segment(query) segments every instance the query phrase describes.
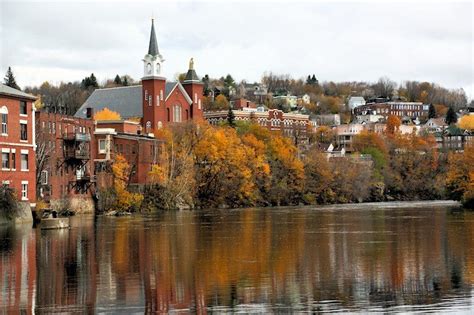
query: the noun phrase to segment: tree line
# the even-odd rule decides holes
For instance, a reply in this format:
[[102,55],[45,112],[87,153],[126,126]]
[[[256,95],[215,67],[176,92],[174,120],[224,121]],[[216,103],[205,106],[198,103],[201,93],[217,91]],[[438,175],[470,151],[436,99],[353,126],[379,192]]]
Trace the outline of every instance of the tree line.
[[[149,174],[143,200],[134,197],[139,204],[132,204],[130,208],[143,210],[158,209],[275,206],[322,204],[404,200],[423,200],[452,198],[462,201],[466,206],[473,207],[474,193],[474,148],[468,148],[462,153],[439,153],[432,135],[403,135],[398,132],[399,121],[394,120],[390,123],[384,136],[371,132],[363,132],[354,138],[354,148],[356,154],[339,158],[329,158],[321,147],[316,145],[304,150],[297,147],[289,139],[250,122],[235,122],[234,127],[189,123],[183,126],[166,128],[158,136],[165,140],[158,164],[153,167]],[[128,181],[122,177],[122,182]],[[133,199],[128,195],[127,200]]]

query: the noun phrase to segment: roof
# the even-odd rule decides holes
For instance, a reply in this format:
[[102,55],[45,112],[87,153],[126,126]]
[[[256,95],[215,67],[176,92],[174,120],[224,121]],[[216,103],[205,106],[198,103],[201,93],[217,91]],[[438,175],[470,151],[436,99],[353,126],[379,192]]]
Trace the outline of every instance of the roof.
[[4,95],[16,97],[21,98],[26,98],[32,100],[36,100],[36,97],[32,95],[13,88],[3,84],[0,84],[0,95]]
[[[86,108],[93,108],[94,112],[97,112],[107,108],[120,114],[122,119],[126,119],[143,116],[142,101],[142,85],[136,85],[134,86],[121,87],[98,89],[94,90],[94,91],[76,113],[74,117],[85,118],[86,116]],[[182,86],[176,82],[166,82],[164,94],[165,100],[177,85],[183,93],[188,102],[190,101],[189,96]]]
[[349,101],[352,102],[361,102],[361,101],[365,102],[365,101],[364,97],[360,96],[354,96],[350,97]]
[[151,30],[149,46],[148,54],[154,56],[155,56],[159,55],[159,51],[157,42],[156,35],[154,27],[154,21],[152,18],[152,23]]
[[183,82],[183,83],[192,82],[201,82],[194,69],[189,69],[187,73]]

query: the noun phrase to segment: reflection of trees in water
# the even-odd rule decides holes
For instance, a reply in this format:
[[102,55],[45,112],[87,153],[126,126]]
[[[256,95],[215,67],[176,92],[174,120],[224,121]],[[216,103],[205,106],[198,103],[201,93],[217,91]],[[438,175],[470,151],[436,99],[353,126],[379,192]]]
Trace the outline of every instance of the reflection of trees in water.
[[[36,299],[37,311],[51,311],[57,306],[74,306],[78,312],[92,312],[97,305],[134,305],[145,308],[149,313],[190,308],[195,312],[203,312],[214,306],[224,306],[230,309],[241,310],[242,305],[265,305],[283,310],[287,307],[309,311],[336,309],[362,309],[375,305],[383,309],[397,305],[434,304],[452,296],[469,294],[474,281],[474,213],[450,214],[443,211],[428,211],[403,209],[379,211],[322,211],[316,212],[288,209],[206,211],[204,212],[165,212],[154,218],[99,218],[95,224],[86,220],[72,229],[50,233],[36,230],[36,261],[38,268]],[[10,246],[0,253],[1,257],[20,257],[24,235],[12,230],[0,230],[0,235],[11,239]],[[21,258],[15,258],[8,264],[18,263],[21,270]],[[2,270],[7,270],[7,266],[1,265]]]
[[0,226],[0,253],[8,253],[12,251],[14,247],[14,237],[15,235],[14,230],[14,226],[12,225],[3,225],[5,226]]

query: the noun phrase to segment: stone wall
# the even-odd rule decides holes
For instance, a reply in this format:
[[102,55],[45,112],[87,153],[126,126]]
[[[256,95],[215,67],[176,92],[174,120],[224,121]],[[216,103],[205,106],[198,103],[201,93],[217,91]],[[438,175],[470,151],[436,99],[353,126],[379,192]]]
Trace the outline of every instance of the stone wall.
[[93,214],[95,210],[93,199],[90,197],[86,197],[74,196],[68,198],[51,200],[50,202],[52,210],[60,211],[66,209],[72,210],[78,214]]

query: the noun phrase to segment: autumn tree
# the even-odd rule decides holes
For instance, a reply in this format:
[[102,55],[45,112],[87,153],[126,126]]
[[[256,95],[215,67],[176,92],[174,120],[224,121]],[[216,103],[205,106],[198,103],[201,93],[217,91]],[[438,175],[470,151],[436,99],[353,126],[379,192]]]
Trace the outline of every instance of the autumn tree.
[[20,90],[21,90],[17,83],[16,84],[16,80],[12,70],[9,66],[4,79],[4,84],[15,89]]
[[462,129],[473,131],[474,129],[474,115],[466,115],[462,117],[461,118],[459,122],[459,127]]
[[450,197],[456,200],[460,200],[466,208],[474,209],[474,146],[467,146],[463,153],[451,153],[449,157],[449,167],[446,178],[447,186]]
[[393,135],[397,132],[398,132],[401,123],[400,119],[396,116],[394,115],[390,115],[387,119],[386,127],[386,131],[389,135]]
[[143,195],[138,193],[133,193],[128,190],[128,185],[132,174],[133,168],[127,161],[124,156],[119,154],[115,156],[114,161],[112,165],[113,181],[113,189],[115,193],[116,199],[112,210],[121,211],[137,211],[140,207],[143,200]]
[[201,126],[192,123],[188,123],[181,126],[169,127],[161,131],[160,138],[165,141],[161,148],[157,164],[152,166],[152,170],[149,173],[147,195],[144,203],[150,208],[172,209],[189,208],[194,207],[195,183],[194,160],[194,148],[199,140],[202,129],[207,127],[205,125]]
[[106,121],[117,120],[121,120],[121,116],[120,114],[105,107],[105,108],[98,112],[94,114],[94,120],[99,121]]

